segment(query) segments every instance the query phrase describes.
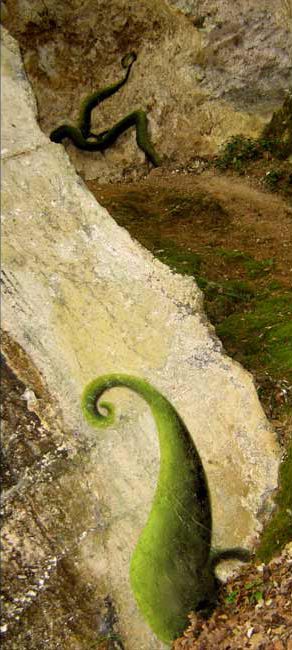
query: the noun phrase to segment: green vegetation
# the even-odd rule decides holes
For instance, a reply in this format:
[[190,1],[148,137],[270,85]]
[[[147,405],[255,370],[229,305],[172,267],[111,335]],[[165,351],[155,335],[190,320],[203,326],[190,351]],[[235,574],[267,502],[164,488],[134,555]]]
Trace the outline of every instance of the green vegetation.
[[211,535],[212,531],[211,508],[206,476],[199,456],[186,427],[169,401],[147,382],[137,377],[115,374],[99,377],[87,386],[82,397],[82,408],[84,416],[93,427],[104,427],[113,422],[114,408],[107,402],[101,402],[99,406],[105,410],[105,415],[98,410],[97,402],[106,390],[119,386],[128,387],[145,399],[151,409],[157,428],[160,446],[160,469],[157,486],[148,520],[141,534],[131,559],[130,572],[131,584],[138,605],[144,617],[160,640],[169,643],[183,631],[187,623],[187,615],[190,610],[199,607],[201,602],[210,604],[215,600],[217,584],[210,558]]
[[198,254],[177,245],[173,240],[163,239],[163,247],[160,246],[154,247],[153,252],[156,257],[175,271],[180,274],[194,276],[199,272],[201,264],[201,259]]
[[[241,135],[232,136],[229,141],[222,146],[215,163],[220,170],[233,169],[239,172],[243,172],[244,166],[250,162],[261,158],[268,154],[271,157],[281,160],[287,159],[292,153],[292,94],[290,93],[286,98],[281,109],[274,113],[271,120],[264,129],[261,136],[257,139],[248,138]],[[281,177],[281,172],[276,170],[271,170],[268,174],[267,182],[272,185],[277,184]]]
[[279,482],[280,488],[276,497],[276,509],[269,523],[265,528],[257,554],[259,558],[264,562],[268,562],[273,556],[278,554],[285,545],[292,540],[292,488],[291,484],[292,470],[292,442],[280,467]]
[[231,136],[229,141],[222,146],[220,152],[215,161],[216,167],[221,170],[232,169],[238,172],[243,172],[246,164],[252,161],[262,158],[265,154],[269,153],[278,158],[285,158],[286,149],[284,149],[282,141],[280,138],[264,138],[262,137],[258,139],[247,138],[241,135]]
[[258,261],[251,258],[245,261],[244,265],[250,278],[254,278],[262,276],[265,274],[270,272],[274,264],[274,259],[266,259]]
[[233,352],[234,357],[249,369],[256,367],[260,365],[275,376],[292,376],[292,292],[288,292],[281,295],[255,301],[250,310],[245,312],[236,312],[217,324],[217,333],[226,345],[229,351]]
[[264,584],[262,579],[257,579],[245,584],[244,587],[241,591],[237,588],[236,588],[228,593],[227,594],[224,599],[225,603],[229,605],[238,607],[243,600],[247,600],[251,604],[255,605],[263,600],[264,596]]
[[205,307],[210,318],[214,324],[221,321],[227,315],[231,314],[239,308],[240,304],[243,305],[254,297],[254,290],[252,285],[242,280],[225,280],[221,282],[208,281],[203,277],[197,275],[196,280],[199,287],[204,293]]
[[280,171],[276,169],[271,169],[271,170],[267,172],[264,178],[264,183],[268,186],[270,190],[274,191],[278,185],[279,181],[283,178],[283,173]]
[[[292,385],[292,292],[284,289],[277,280],[270,281],[263,287],[258,287],[258,279],[267,277],[274,269],[275,260],[271,258],[259,261],[238,250],[217,249],[213,252],[236,268],[240,265],[249,280],[233,280],[211,281],[200,275],[203,263],[203,254],[197,259],[194,253],[187,251],[184,258],[183,249],[172,243],[171,253],[164,256],[163,261],[183,274],[194,275],[199,286],[204,292],[206,309],[227,351],[244,366],[259,376],[270,376],[274,382],[285,379],[288,385]],[[263,561],[268,561],[292,539],[292,489],[291,485],[292,467],[292,444],[281,465],[279,478],[280,489],[276,499],[276,507],[272,517],[264,532],[258,552],[259,558]],[[291,395],[287,393],[287,401],[281,408],[282,412],[291,413]],[[255,602],[262,597],[259,591],[252,596]],[[259,388],[259,392],[264,396],[264,391]]]
[[[260,179],[263,185],[271,191],[281,191],[286,195],[291,197],[292,189],[292,180],[291,167],[288,160],[292,153],[292,93],[290,92],[287,96],[281,109],[277,110],[273,115],[270,121],[263,130],[261,136],[257,139],[249,138],[239,134],[231,137],[228,141],[221,146],[219,153],[215,159],[215,165],[221,172],[229,169],[241,174],[249,173],[256,168],[252,165],[257,161],[262,161],[261,167],[264,174]],[[267,166],[271,164],[271,166],[267,171]]]
[[240,251],[236,250],[226,250],[221,248],[214,251],[216,255],[221,257],[230,264],[235,263],[241,262],[242,266],[247,270],[248,277],[253,278],[265,275],[265,274],[270,272],[275,262],[273,258],[260,260],[256,260],[252,257]]
[[[250,310],[245,312],[240,311],[224,319],[217,327],[217,332],[230,353],[247,368],[251,370],[258,369],[275,378],[273,380],[286,378],[287,385],[292,384],[292,292],[288,292],[265,299],[255,300]],[[292,443],[284,458],[280,467],[279,481],[280,489],[276,497],[276,507],[271,519],[264,531],[258,551],[258,557],[263,561],[267,562],[285,546],[292,538]],[[287,413],[291,413],[291,399],[287,393],[284,406]]]
[[253,259],[245,253],[236,249],[237,250],[231,250],[222,248],[218,248],[214,250],[215,254],[223,258],[227,261],[231,263],[233,262],[237,262],[243,260],[243,261],[251,259]]
[[236,603],[237,597],[239,594],[239,590],[237,589],[232,591],[231,591],[224,599],[227,604],[232,604]]

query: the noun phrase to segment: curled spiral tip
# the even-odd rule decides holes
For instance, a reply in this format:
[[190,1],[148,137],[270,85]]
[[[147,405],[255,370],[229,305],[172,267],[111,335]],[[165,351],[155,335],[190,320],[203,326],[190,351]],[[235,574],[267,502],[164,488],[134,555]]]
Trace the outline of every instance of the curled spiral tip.
[[111,403],[107,402],[102,402],[98,403],[96,394],[90,390],[85,390],[82,399],[82,411],[84,416],[88,423],[95,427],[99,428],[103,428],[109,426],[114,422],[115,416],[115,411],[114,407]]
[[132,51],[123,56],[122,60],[121,61],[122,67],[126,68],[133,64],[136,59],[137,59],[137,55],[136,52]]
[[97,404],[96,413],[101,419],[100,421],[104,422],[105,425],[108,425],[113,422],[115,414],[115,409],[113,405],[111,403],[107,402],[99,402],[101,403]]

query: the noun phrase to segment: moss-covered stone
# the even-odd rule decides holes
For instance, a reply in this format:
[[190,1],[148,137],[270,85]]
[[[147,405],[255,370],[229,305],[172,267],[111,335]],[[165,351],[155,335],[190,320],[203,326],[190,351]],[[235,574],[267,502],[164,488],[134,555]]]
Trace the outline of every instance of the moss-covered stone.
[[[105,427],[113,422],[114,410],[109,402],[96,403],[106,390],[120,386],[129,388],[144,398],[150,407],[157,427],[160,446],[160,468],[156,490],[148,520],[139,538],[131,560],[130,574],[133,591],[140,610],[155,634],[164,642],[169,643],[184,631],[190,609],[209,609],[215,606],[218,583],[213,569],[220,560],[236,557],[246,561],[250,554],[242,549],[232,549],[215,552],[211,550],[212,522],[210,499],[207,480],[199,454],[186,427],[177,412],[167,399],[145,380],[129,375],[111,374],[97,378],[86,387],[82,399],[82,408],[84,416],[93,427]],[[106,413],[99,412],[99,407]]]
[[210,552],[212,523],[210,501],[206,476],[198,453],[184,424],[170,403],[160,393],[144,380],[132,376],[116,374],[99,377],[86,387],[83,395],[82,406],[84,416],[93,427],[104,427],[112,423],[114,414],[113,407],[107,402],[101,402],[100,407],[106,410],[107,416],[98,411],[97,402],[105,390],[118,386],[125,386],[133,390],[145,399],[151,408],[157,427],[160,445],[160,472],[150,514],[133,553],[130,572],[132,587],[139,607],[150,626],[158,637],[165,642],[170,642],[182,632],[186,625],[188,612],[202,602],[207,603],[215,599],[215,577],[208,565]]
[[280,488],[276,498],[276,508],[270,521],[266,527],[262,536],[260,545],[257,554],[262,561],[267,562],[275,555],[280,552],[283,547],[292,540],[292,489],[291,485],[292,469],[292,442],[280,467],[279,480]]

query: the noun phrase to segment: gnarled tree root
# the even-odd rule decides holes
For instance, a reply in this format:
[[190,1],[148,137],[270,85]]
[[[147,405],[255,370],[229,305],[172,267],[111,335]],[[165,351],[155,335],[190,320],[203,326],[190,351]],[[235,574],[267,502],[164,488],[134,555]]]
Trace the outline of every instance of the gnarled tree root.
[[120,81],[90,95],[84,100],[82,104],[78,121],[78,126],[72,126],[68,124],[64,124],[51,131],[50,138],[52,142],[61,143],[63,139],[68,138],[73,142],[75,146],[82,150],[89,151],[103,151],[114,143],[120,135],[126,131],[130,127],[135,126],[136,130],[136,139],[137,143],[140,148],[155,167],[159,166],[161,162],[150,140],[148,132],[148,122],[146,113],[142,110],[137,110],[129,114],[110,129],[98,134],[91,133],[91,115],[92,111],[96,106],[119,90],[126,82],[129,76],[131,67],[136,59],[136,54],[133,52],[125,56],[122,61],[122,65],[128,68],[125,77]]
[[80,129],[66,124],[59,127],[50,134],[51,141],[59,143],[65,138],[69,138],[79,149],[87,151],[103,151],[114,143],[120,135],[134,125],[136,128],[136,140],[138,145],[144,152],[147,157],[152,163],[156,167],[160,165],[160,159],[153,146],[150,140],[147,129],[147,116],[145,112],[140,109],[129,114],[110,129],[98,135],[90,134],[89,138],[84,138]]

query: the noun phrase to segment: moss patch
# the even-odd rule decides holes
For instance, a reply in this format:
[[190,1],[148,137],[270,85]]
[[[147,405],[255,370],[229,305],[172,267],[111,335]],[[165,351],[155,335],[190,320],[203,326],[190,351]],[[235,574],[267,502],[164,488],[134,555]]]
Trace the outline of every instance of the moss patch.
[[87,386],[82,397],[82,408],[84,416],[92,426],[100,427],[111,424],[114,410],[108,402],[101,402],[99,406],[107,408],[105,416],[97,410],[97,400],[103,395],[104,391],[117,386],[124,386],[131,389],[145,399],[151,409],[157,428],[160,445],[160,471],[150,514],[133,553],[130,570],[131,584],[138,605],[144,617],[160,640],[169,643],[181,633],[186,626],[188,612],[199,607],[200,603],[213,604],[216,594],[216,581],[212,567],[209,561],[212,529],[211,510],[207,481],[201,461],[195,446],[184,424],[169,401],[147,382],[139,378],[127,375],[116,374],[99,377]]
[[292,444],[290,444],[285,458],[280,468],[279,480],[280,488],[276,498],[276,508],[272,518],[266,527],[262,536],[257,555],[264,562],[268,562],[273,556],[278,554],[285,545],[292,540],[292,491],[291,487],[292,467]]
[[248,162],[262,158],[267,154],[283,160],[289,155],[286,146],[280,138],[274,137],[262,137],[256,140],[238,135],[234,136],[222,146],[219,154],[216,159],[215,164],[218,169],[223,170],[230,168],[240,173],[244,173],[244,168]]
[[218,334],[236,359],[240,361],[245,367],[252,368],[260,363],[263,368],[277,376],[286,376],[292,380],[292,292],[288,292],[281,295],[276,295],[267,299],[260,299],[254,302],[248,312],[239,312],[230,316],[217,325]]
[[163,243],[159,242],[157,246],[154,246],[153,251],[154,254],[158,259],[178,273],[185,275],[194,276],[198,274],[201,266],[201,260],[200,256],[192,251],[189,251],[176,245],[174,241],[166,239],[163,239]]

